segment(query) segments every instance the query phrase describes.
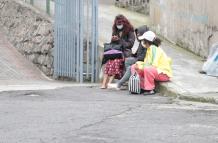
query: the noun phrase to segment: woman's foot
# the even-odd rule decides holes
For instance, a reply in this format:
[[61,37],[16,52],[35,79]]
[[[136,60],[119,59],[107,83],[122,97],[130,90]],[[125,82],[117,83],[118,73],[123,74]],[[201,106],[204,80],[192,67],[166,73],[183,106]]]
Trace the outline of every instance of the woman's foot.
[[99,88],[102,89],[107,89],[107,86],[103,86],[103,85]]
[[156,93],[155,90],[145,90],[143,94],[146,95],[152,95]]
[[108,88],[113,89],[120,90],[120,86],[119,88],[117,83],[113,83],[113,85],[111,82],[109,85],[108,83]]

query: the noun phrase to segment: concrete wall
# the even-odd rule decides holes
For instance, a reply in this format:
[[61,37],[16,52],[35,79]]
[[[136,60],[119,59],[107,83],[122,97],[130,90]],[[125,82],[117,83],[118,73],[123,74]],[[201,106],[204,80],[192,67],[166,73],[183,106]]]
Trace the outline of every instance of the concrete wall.
[[0,24],[1,28],[3,27],[6,34],[9,40],[19,52],[23,54],[27,58],[40,68],[47,76],[53,76],[53,49],[54,45],[53,30],[52,21],[47,17],[35,9],[18,0],[0,0]]
[[218,0],[151,0],[150,5],[150,11],[151,21],[152,25],[155,30],[166,38],[175,43],[203,57],[205,57],[208,55],[209,47],[216,42],[218,42],[218,14],[217,12]]
[[32,4],[33,6],[41,11],[46,13],[53,17],[54,15],[55,5],[53,0],[49,0],[49,3],[47,0],[20,0],[29,4],[31,4],[31,1],[33,2]]

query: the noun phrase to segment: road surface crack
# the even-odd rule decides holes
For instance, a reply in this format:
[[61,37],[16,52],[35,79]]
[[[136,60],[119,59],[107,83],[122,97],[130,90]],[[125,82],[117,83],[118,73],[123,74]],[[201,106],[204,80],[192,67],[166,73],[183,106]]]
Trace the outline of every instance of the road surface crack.
[[125,114],[129,112],[133,112],[132,111],[137,109],[141,107],[141,105],[139,105],[135,107],[127,107],[129,108],[125,110],[118,113],[107,116],[101,120],[90,124],[84,125],[78,129],[74,130],[76,131],[92,127],[103,123],[106,122],[106,121],[119,116]]

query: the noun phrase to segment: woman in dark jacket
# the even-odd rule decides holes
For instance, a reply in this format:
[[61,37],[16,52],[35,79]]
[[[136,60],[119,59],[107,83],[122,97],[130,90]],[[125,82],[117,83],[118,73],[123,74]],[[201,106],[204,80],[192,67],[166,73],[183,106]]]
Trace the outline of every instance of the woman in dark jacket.
[[138,43],[138,45],[136,53],[132,54],[132,56],[126,59],[125,62],[125,67],[126,69],[133,64],[135,64],[136,61],[143,61],[146,53],[146,49],[142,47],[141,42],[140,44],[140,40],[138,40],[138,37],[144,34],[144,32],[148,31],[149,29],[146,25],[142,25],[144,26],[141,26],[135,29],[135,33],[136,37],[137,40],[134,42]]
[[122,46],[122,50],[124,57],[111,60],[108,60],[106,64],[105,65],[103,81],[101,88],[103,89],[107,88],[108,84],[112,82],[114,78],[119,79],[122,77],[124,68],[124,64],[123,64],[126,58],[130,57],[132,54],[132,53],[131,49],[133,45],[135,40],[134,29],[133,27],[125,16],[121,15],[117,15],[115,18],[114,23],[112,29],[113,30],[112,34],[111,43],[115,44],[119,44]]
[[119,16],[116,16],[112,30],[113,30],[112,35],[112,37],[111,42],[114,43],[121,44],[123,49],[124,55],[125,58],[130,57],[132,54],[131,49],[133,46],[135,40],[134,29],[133,27],[125,16],[121,15],[117,15]]

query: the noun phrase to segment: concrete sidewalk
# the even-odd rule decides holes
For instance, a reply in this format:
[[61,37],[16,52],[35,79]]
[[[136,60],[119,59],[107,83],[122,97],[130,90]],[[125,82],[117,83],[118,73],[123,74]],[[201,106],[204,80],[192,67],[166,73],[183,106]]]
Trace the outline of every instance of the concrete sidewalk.
[[[162,47],[166,52],[173,60],[173,70],[174,76],[171,82],[165,83],[160,83],[160,92],[164,95],[169,96],[173,96],[180,99],[191,100],[203,102],[207,102],[214,103],[218,104],[218,78],[199,74],[198,72],[203,64],[202,58],[198,57],[191,53],[166,41],[163,41]],[[135,27],[142,25],[149,25],[148,17],[137,13],[132,12],[119,8],[109,5],[100,5],[99,11],[100,22],[100,26],[99,30],[100,40],[99,42],[102,47],[104,42],[108,42],[110,40],[113,21],[116,15],[121,13],[125,15]]]
[[173,77],[171,82],[167,83],[161,83],[160,86],[160,92],[161,92],[165,95],[175,96],[176,97],[180,99],[190,100],[194,101],[207,102],[214,103],[218,104],[218,78],[216,77],[211,77],[203,74],[199,74],[199,69],[200,71],[203,64],[203,63],[201,58],[187,51],[165,41],[162,46],[162,47],[166,52],[173,60],[173,69],[174,77]]

